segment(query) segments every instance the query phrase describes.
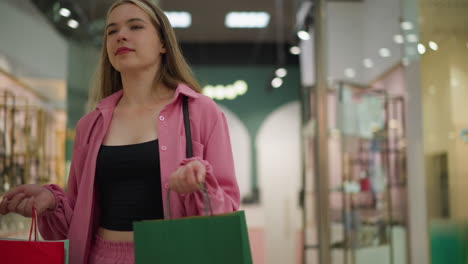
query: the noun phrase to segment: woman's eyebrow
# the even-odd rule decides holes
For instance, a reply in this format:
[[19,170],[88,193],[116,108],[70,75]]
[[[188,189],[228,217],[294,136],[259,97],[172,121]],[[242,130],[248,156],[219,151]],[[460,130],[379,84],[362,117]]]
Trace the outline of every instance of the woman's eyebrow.
[[[128,24],[129,23],[137,21],[140,22],[146,23],[143,19],[139,18],[132,18],[128,19],[126,23]],[[110,27],[118,25],[115,23],[111,23],[107,25],[106,28],[107,30]]]

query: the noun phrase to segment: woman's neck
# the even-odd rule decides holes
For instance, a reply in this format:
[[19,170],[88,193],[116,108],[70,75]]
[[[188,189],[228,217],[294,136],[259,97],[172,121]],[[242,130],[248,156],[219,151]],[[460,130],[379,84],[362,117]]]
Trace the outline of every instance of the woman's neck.
[[147,71],[142,71],[127,73],[121,75],[122,80],[123,92],[123,96],[119,104],[121,104],[130,107],[134,107],[147,106],[156,104],[160,101],[165,100],[172,98],[174,91],[162,83],[155,83],[156,70],[149,70]]

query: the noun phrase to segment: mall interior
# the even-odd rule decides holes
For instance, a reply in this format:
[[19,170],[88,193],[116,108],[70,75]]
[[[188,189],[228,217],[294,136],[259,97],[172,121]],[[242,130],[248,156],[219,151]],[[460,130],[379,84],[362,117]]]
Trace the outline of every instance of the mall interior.
[[[468,208],[464,204],[468,188],[468,164],[463,157],[468,154],[468,0],[200,0],[196,1],[152,0],[166,13],[179,41],[180,47],[205,95],[213,99],[226,115],[241,198],[241,210],[245,211],[253,263],[258,264],[468,264]],[[88,92],[96,71],[106,22],[106,12],[114,0],[0,0],[0,196],[15,186],[26,183],[67,185],[77,121],[87,113]],[[0,238],[28,238],[31,219],[9,213],[0,221]]]

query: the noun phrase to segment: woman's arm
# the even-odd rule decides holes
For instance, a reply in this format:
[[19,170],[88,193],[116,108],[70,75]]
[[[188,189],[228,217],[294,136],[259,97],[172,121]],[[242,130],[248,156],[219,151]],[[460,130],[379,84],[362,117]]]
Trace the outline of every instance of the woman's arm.
[[[181,162],[181,166],[185,165],[192,161],[197,160],[201,162],[205,167],[206,171],[205,180],[206,189],[211,201],[214,214],[221,214],[238,210],[240,202],[240,195],[236,178],[235,173],[233,157],[228,128],[225,116],[220,110],[214,125],[204,145],[204,157],[194,157],[189,159],[185,159]],[[185,209],[188,216],[204,214],[204,206],[203,197],[200,190],[183,196]]]
[[77,180],[79,168],[77,168],[77,160],[81,158],[76,150],[79,145],[78,138],[78,124],[77,126],[75,140],[73,148],[72,160],[68,180],[66,193],[60,186],[53,184],[43,186],[54,194],[56,204],[55,208],[44,213],[38,217],[38,224],[39,230],[43,238],[47,240],[58,240],[67,239],[69,228],[73,214],[78,190],[78,185]]

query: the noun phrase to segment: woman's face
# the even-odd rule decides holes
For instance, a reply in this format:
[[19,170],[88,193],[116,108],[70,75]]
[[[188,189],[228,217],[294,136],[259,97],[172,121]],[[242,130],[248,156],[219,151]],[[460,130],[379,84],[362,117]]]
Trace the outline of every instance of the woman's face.
[[120,72],[128,72],[138,70],[144,70],[158,66],[161,60],[161,56],[166,50],[149,16],[141,9],[137,6],[132,4],[124,4],[113,9],[109,15],[106,30],[107,37],[106,46],[109,59],[113,67]]

